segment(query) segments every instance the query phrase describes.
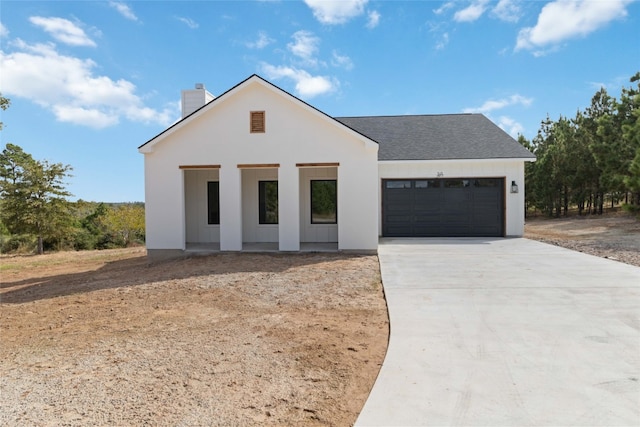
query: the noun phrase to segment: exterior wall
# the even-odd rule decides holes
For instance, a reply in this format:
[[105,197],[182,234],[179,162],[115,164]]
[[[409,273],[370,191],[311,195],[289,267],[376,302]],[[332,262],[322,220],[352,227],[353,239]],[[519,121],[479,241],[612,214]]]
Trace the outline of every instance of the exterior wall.
[[[300,163],[338,163],[338,206],[339,249],[373,250],[377,248],[377,217],[370,214],[378,209],[377,174],[377,145],[344,128],[319,112],[303,105],[287,95],[258,82],[251,81],[220,98],[195,115],[188,118],[189,122],[170,129],[156,141],[141,148],[145,156],[145,173],[147,236],[147,249],[184,249],[186,241],[184,179],[180,165],[219,165],[220,195],[220,250],[241,250],[243,240],[247,242],[252,228],[245,223],[243,186],[249,179],[245,173],[252,169],[239,169],[238,165],[257,164],[280,164],[276,169],[279,182],[279,203],[280,219],[278,240],[282,251],[299,249],[300,235]],[[253,133],[249,132],[250,111],[266,111],[266,133]]]
[[219,181],[219,174],[217,169],[210,169],[208,170],[184,170],[186,238],[186,243],[211,243],[220,241],[220,225],[208,224],[208,202],[207,183],[211,181]]
[[[337,168],[333,167],[319,167],[317,168],[304,168],[300,169],[300,218],[301,242],[338,242],[338,224],[311,224],[311,197],[310,184],[312,180],[337,179]],[[341,207],[338,203],[338,213]],[[338,189],[341,184],[338,182]]]
[[[378,194],[381,201],[382,179],[399,178],[447,178],[482,177],[505,178],[505,232],[506,236],[521,237],[524,233],[524,161],[520,159],[487,159],[482,160],[398,161],[383,161],[379,162]],[[382,206],[378,210],[378,233],[382,236]],[[519,189],[518,193],[510,193],[511,181],[515,181]]]
[[176,249],[185,250],[184,192],[183,173],[170,159],[159,156],[145,155],[145,217],[146,243],[147,249]]
[[[378,169],[377,161],[373,162],[354,161],[340,165],[338,169],[338,249],[343,250],[364,250],[377,251],[378,243],[377,233],[370,233],[370,229],[376,229],[378,220],[373,212],[379,209],[380,205],[378,192],[379,184],[377,179],[373,178],[377,175]],[[377,157],[377,152],[373,155]]]

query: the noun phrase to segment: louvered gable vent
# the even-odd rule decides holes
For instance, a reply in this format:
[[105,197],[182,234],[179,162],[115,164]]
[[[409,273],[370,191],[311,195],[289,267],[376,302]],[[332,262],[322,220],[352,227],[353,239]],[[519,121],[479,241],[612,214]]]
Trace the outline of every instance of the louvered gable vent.
[[252,111],[250,114],[250,133],[265,133],[265,111]]

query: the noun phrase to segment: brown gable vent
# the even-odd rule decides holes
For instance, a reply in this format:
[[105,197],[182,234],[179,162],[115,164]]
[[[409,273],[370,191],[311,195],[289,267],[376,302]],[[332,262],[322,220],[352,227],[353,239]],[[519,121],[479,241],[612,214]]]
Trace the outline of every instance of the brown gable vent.
[[252,111],[250,114],[250,133],[265,133],[265,111]]

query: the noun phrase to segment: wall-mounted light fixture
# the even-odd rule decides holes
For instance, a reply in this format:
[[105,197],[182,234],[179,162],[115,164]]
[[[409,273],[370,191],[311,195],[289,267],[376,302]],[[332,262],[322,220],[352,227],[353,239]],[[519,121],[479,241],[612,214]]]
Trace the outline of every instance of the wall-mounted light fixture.
[[510,191],[512,193],[518,193],[518,187],[515,181],[512,181]]

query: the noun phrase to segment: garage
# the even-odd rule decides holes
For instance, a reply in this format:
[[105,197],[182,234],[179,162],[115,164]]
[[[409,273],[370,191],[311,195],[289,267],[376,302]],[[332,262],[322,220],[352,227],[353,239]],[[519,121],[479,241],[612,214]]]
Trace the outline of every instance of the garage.
[[382,181],[382,235],[388,237],[504,237],[504,178],[448,178],[446,179],[388,179]]

